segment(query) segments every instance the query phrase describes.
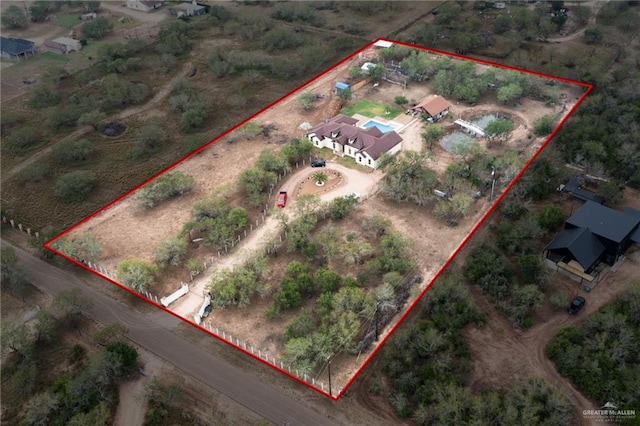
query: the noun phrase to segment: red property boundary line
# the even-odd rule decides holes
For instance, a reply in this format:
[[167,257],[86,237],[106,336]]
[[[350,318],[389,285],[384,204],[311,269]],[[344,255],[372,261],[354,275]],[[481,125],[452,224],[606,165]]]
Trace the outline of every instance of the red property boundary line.
[[[592,84],[577,81],[549,75],[506,65],[406,43],[399,42],[382,38],[378,38],[368,45],[357,51],[317,76],[273,102],[261,110],[163,170],[61,233],[42,244],[48,250],[106,280],[146,302],[164,311],[242,352],[298,382],[335,401],[342,396],[361,372],[384,345],[388,339],[402,323],[424,295],[445,270],[503,199],[576,109],[593,89]],[[303,89],[344,63],[352,59],[362,52],[370,48],[378,41],[386,41],[400,46],[412,48],[464,60],[470,60],[477,63],[510,70],[584,87],[585,91],[555,128],[502,193],[495,201],[444,263],[424,289],[415,299],[383,339],[375,348],[340,391],[335,395],[314,386],[302,379],[248,351],[186,318],[179,315],[152,300],[147,298],[107,276],[68,256],[52,247],[51,244],[71,231],[101,213],[130,195],[159,176],[173,169],[187,160],[211,146],[226,136],[286,98]]]

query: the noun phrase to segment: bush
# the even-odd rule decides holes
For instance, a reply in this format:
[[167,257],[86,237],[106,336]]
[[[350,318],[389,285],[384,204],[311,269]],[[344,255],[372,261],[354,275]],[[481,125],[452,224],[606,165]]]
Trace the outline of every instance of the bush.
[[144,291],[150,286],[154,284],[155,280],[154,276],[157,272],[158,268],[156,265],[145,260],[137,259],[128,259],[119,263],[117,269],[117,280],[122,284],[130,288],[135,291],[140,293]]
[[144,125],[137,131],[138,147],[147,152],[152,152],[163,146],[168,141],[168,133],[164,125],[164,121],[158,117],[152,117],[146,121]]
[[25,125],[13,132],[3,145],[8,151],[14,154],[20,154],[29,150],[37,146],[42,140],[35,128],[29,125]]
[[111,33],[113,29],[113,24],[110,23],[107,18],[101,16],[85,24],[81,28],[81,33],[83,38],[88,39],[101,39]]
[[537,221],[540,226],[548,231],[554,231],[562,224],[563,224],[566,218],[561,208],[557,206],[553,205],[548,205],[539,213],[537,217]]
[[195,185],[195,181],[193,177],[182,172],[178,171],[172,171],[162,175],[139,190],[137,197],[137,202],[139,206],[149,209],[155,207],[158,203],[177,196],[181,196],[192,190]]
[[403,96],[396,96],[394,99],[394,103],[398,105],[399,106],[406,105],[408,102],[407,98]]
[[535,120],[534,125],[534,131],[537,136],[544,136],[550,134],[553,130],[553,124],[554,118],[550,115],[545,115]]
[[54,151],[60,163],[64,165],[72,165],[86,160],[92,152],[93,148],[91,144],[88,140],[82,139],[80,140],[70,140],[64,141],[55,146]]
[[40,182],[48,174],[49,170],[49,164],[45,163],[36,162],[28,165],[21,170],[20,171],[17,176],[19,180],[23,183],[33,183]]
[[204,265],[202,261],[196,258],[192,258],[187,261],[187,269],[191,272],[198,274],[204,271]]
[[162,267],[166,266],[168,264],[174,266],[178,266],[182,261],[186,253],[187,247],[187,243],[185,239],[180,237],[170,237],[162,240],[154,251],[155,262]]
[[78,202],[86,199],[96,186],[96,181],[95,176],[91,173],[83,171],[76,171],[65,174],[57,180],[54,191],[54,194],[64,202]]
[[554,294],[550,296],[549,300],[552,306],[557,309],[560,310],[564,310],[568,307],[570,302],[569,298],[566,294],[562,293],[554,293]]

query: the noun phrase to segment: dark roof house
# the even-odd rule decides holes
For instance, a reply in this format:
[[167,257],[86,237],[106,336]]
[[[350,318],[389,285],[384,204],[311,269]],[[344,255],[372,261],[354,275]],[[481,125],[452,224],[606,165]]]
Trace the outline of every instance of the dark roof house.
[[632,243],[640,243],[640,212],[634,209],[628,208],[623,211],[615,210],[592,201],[588,201],[566,221],[564,230],[550,243],[545,248],[547,258],[561,260],[566,263],[571,260],[577,261],[586,273],[590,273],[602,260],[612,266],[622,256]]
[[583,188],[584,183],[584,179],[576,177],[572,177],[565,185],[561,185],[558,189],[559,191],[569,193],[574,197],[583,201],[593,201],[603,205],[604,199],[598,196],[591,191],[587,190]]
[[11,59],[19,59],[22,57],[34,56],[36,51],[35,43],[29,40],[17,38],[0,37],[0,56]]

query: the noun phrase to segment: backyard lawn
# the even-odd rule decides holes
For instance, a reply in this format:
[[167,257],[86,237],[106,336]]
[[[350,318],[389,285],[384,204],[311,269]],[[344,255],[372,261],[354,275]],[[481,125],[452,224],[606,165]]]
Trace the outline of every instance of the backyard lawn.
[[371,118],[377,117],[376,116],[388,119],[392,119],[399,115],[402,111],[400,108],[393,106],[389,106],[362,99],[364,100],[359,100],[353,104],[349,104],[342,109],[341,113],[352,117],[355,114],[359,114]]

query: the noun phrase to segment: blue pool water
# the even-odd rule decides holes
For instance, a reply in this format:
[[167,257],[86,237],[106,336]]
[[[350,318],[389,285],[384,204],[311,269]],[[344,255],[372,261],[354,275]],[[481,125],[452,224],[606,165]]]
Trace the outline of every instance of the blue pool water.
[[373,127],[377,127],[381,132],[385,133],[396,130],[396,128],[392,126],[383,124],[374,120],[370,120],[363,124],[363,128],[367,129]]

